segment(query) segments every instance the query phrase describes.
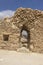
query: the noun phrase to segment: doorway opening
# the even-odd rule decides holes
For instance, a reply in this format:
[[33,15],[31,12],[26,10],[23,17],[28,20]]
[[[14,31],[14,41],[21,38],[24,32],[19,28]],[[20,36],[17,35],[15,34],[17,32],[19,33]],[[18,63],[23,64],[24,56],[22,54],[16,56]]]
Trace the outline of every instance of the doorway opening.
[[27,30],[29,29],[25,26],[23,26],[21,30],[21,35],[20,33],[21,38],[20,41],[22,42],[23,46],[29,47],[30,43],[30,30]]

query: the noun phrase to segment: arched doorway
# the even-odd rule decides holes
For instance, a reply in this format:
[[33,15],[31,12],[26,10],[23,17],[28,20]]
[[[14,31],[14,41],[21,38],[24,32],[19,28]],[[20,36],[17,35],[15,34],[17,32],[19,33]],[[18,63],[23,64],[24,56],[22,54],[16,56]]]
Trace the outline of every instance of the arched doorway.
[[23,45],[24,46],[28,48],[29,48],[30,42],[30,29],[29,31],[27,27],[23,25],[23,26],[20,33],[20,41]]

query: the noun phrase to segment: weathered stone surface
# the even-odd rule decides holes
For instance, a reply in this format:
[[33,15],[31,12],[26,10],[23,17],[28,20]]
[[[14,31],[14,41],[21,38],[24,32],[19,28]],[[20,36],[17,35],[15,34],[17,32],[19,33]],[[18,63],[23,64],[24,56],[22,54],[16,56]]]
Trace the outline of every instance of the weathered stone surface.
[[[25,45],[25,43],[22,43],[23,42],[27,42],[26,45],[26,48],[32,51],[33,52],[38,52],[43,53],[43,11],[30,9],[31,8],[18,8],[13,16],[14,17],[9,18],[5,18],[5,19],[1,21],[0,26],[0,47],[1,49],[3,45],[3,50],[4,48],[7,49],[11,49],[16,50],[14,49],[18,50],[17,49],[22,47],[23,44]],[[28,38],[26,39],[22,38],[24,39],[22,39],[21,31],[24,30],[26,30],[28,33]],[[3,39],[3,35],[5,34],[6,36],[6,33],[9,33],[8,36],[9,34],[9,40],[8,41],[4,41]],[[25,34],[25,33],[24,32],[24,34]],[[21,41],[21,40],[22,40],[23,41]],[[1,46],[1,44],[2,44],[2,45]],[[5,46],[4,47],[4,45],[5,45]],[[4,32],[5,32],[5,33],[4,33]]]

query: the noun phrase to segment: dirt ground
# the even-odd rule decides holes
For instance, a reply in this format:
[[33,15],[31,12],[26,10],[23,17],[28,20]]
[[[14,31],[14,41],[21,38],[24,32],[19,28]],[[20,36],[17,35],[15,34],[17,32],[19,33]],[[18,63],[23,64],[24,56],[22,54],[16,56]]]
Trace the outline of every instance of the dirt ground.
[[22,53],[14,51],[2,50],[0,50],[0,65],[43,65],[43,54],[33,53]]

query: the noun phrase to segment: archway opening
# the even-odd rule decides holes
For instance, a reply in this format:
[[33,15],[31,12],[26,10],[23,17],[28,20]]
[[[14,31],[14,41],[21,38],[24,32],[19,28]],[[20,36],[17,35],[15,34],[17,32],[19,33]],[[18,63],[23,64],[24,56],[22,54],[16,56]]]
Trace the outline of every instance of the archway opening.
[[23,25],[22,29],[21,30],[21,41],[24,47],[26,45],[28,48],[30,44],[30,29],[29,31],[27,27]]

